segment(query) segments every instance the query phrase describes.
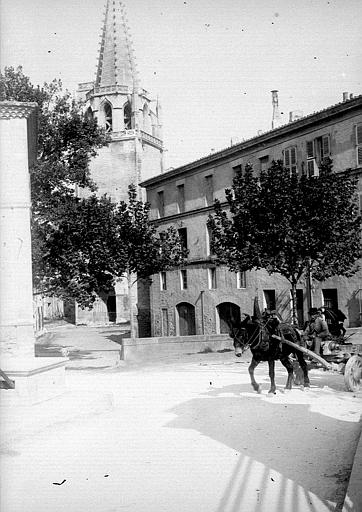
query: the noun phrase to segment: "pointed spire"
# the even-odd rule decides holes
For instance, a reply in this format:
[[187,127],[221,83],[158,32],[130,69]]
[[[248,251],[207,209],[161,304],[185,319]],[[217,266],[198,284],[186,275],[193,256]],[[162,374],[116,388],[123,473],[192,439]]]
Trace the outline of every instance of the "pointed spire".
[[126,85],[133,88],[138,86],[138,76],[135,63],[134,52],[125,14],[125,8],[120,0],[107,0],[104,20],[102,30],[95,85],[97,86]]

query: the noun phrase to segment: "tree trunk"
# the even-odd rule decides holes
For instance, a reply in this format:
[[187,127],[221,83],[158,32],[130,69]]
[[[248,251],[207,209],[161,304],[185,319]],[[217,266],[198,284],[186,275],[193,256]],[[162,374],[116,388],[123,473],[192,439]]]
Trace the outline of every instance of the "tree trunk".
[[127,272],[128,292],[129,297],[129,301],[130,321],[130,337],[135,339],[136,335],[136,328],[134,320],[133,309],[132,285],[132,278],[131,273],[128,269]]
[[297,304],[296,289],[297,283],[293,281],[292,283],[291,281],[292,290],[291,288],[292,298],[292,323],[296,325],[298,325],[297,307],[296,308]]

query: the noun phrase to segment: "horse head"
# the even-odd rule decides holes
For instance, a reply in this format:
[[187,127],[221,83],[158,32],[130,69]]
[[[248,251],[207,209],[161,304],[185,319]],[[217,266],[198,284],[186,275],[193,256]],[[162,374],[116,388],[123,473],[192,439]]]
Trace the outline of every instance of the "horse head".
[[233,340],[235,355],[240,358],[244,351],[249,347],[249,343],[250,335],[249,335],[251,319],[249,315],[244,314],[245,317],[243,321],[237,322],[232,322],[230,326],[230,336]]

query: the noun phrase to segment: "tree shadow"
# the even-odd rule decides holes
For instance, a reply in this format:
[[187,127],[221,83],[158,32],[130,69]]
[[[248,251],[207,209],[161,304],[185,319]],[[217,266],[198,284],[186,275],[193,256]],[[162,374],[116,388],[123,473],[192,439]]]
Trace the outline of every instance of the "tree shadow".
[[[192,429],[238,452],[237,462],[230,470],[230,477],[219,502],[216,512],[264,511],[273,512],[317,512],[342,510],[347,484],[354,458],[349,456],[351,441],[357,443],[356,423],[345,421],[312,410],[308,401],[313,400],[313,392],[310,400],[308,394],[296,389],[278,398],[253,393],[249,384],[234,384],[210,390],[202,396],[183,403],[167,411],[177,416],[166,427],[178,429]],[[321,473],[325,477],[323,481],[329,483],[321,489],[320,478]],[[323,390],[316,388],[318,395],[324,394]],[[344,459],[340,461],[339,454],[345,453]],[[339,443],[338,454],[335,448],[335,442]],[[287,398],[293,393],[293,401]],[[328,456],[324,453],[327,447]]]

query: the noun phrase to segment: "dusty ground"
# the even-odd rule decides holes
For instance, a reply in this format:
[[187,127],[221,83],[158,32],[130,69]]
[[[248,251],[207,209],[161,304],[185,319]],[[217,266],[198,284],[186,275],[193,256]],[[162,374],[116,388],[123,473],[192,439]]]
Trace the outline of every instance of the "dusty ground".
[[[231,352],[220,354],[200,354],[140,367],[67,369],[67,393],[62,397],[16,413],[5,415],[1,463],[1,512],[8,512],[115,512],[126,510],[130,512],[300,512],[341,511],[357,441],[361,431],[362,396],[345,391],[341,374],[311,370],[312,389],[306,392],[296,388],[288,393],[282,393],[286,378],[285,370],[277,364],[278,393],[268,397],[267,364],[259,365],[256,375],[265,388],[261,395],[252,393],[247,372],[247,355],[240,361]],[[19,428],[13,429],[15,419]]]

